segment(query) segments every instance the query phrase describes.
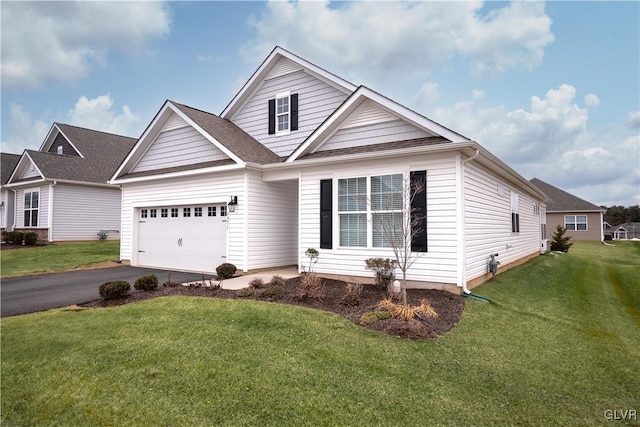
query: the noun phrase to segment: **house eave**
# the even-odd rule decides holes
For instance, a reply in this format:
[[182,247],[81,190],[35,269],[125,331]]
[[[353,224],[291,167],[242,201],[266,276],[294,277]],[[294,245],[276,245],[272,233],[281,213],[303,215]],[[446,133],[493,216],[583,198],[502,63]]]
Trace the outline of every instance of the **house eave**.
[[217,166],[183,171],[166,173],[128,178],[118,178],[109,180],[109,184],[118,185],[145,182],[168,179],[185,177],[189,177],[208,174],[245,169],[248,163],[240,163],[222,166]]

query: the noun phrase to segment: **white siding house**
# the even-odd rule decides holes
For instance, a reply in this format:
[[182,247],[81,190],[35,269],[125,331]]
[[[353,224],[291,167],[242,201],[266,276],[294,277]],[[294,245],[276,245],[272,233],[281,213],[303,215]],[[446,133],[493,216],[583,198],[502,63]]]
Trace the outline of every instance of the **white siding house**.
[[25,150],[8,180],[6,187],[15,194],[15,202],[12,206],[14,222],[13,228],[25,232],[36,232],[41,242],[98,240],[100,230],[106,231],[108,239],[119,239],[121,203],[121,192],[118,187],[107,183],[110,177],[132,147],[136,139],[62,124],[54,123],[39,151]]
[[0,153],[0,158],[1,162],[0,169],[1,176],[0,189],[0,229],[3,231],[11,231],[15,223],[15,194],[11,189],[6,186],[12,173],[20,159],[20,155],[5,153]]
[[[396,225],[414,215],[416,219],[409,243],[418,260],[407,272],[408,286],[464,291],[486,279],[489,256],[496,253],[503,269],[539,254],[544,243],[540,230],[546,195],[475,142],[367,88],[354,85],[277,46],[219,116],[167,101],[109,182],[123,188],[121,258],[135,265],[152,265],[172,269],[213,273],[221,261],[232,262],[243,272],[297,264],[301,269],[308,261],[304,252],[309,248],[318,248],[320,255],[314,270],[327,276],[370,281],[373,274],[365,270],[365,259],[373,257],[393,257],[389,236],[380,229],[383,221],[395,221]],[[191,210],[205,211],[208,206],[227,207],[226,230],[201,243],[202,264],[191,268],[183,253],[194,238],[184,231],[193,227],[213,227],[213,216],[196,225],[192,220]],[[163,207],[188,207],[176,212],[176,217],[164,231],[171,237],[157,240],[157,247],[141,246],[140,242],[149,242],[145,229],[160,221]],[[408,185],[423,182],[410,196],[402,192]]]

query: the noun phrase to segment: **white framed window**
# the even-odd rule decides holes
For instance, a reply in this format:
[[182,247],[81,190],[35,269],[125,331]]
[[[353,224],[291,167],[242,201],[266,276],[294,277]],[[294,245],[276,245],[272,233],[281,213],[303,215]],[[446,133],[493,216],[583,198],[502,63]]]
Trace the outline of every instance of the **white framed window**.
[[225,205],[221,206],[220,207],[220,216],[224,217],[227,216],[227,206]]
[[57,146],[57,153],[58,155],[62,155],[63,153],[63,146]]
[[202,217],[202,207],[194,207],[194,216],[197,217]]
[[345,247],[391,247],[393,240],[397,242],[402,240],[402,225],[404,201],[403,196],[403,174],[397,174],[389,175],[338,179],[339,245]]
[[187,207],[183,208],[183,217],[191,217],[191,209],[190,207]]
[[209,206],[208,209],[208,215],[209,217],[216,216],[216,206]]
[[276,109],[276,134],[287,133],[290,131],[290,124],[291,120],[290,113],[290,92],[287,92],[276,95],[275,105]]
[[141,218],[148,218],[148,209],[141,209]]
[[161,211],[161,217],[163,218],[167,218],[168,216],[168,209],[166,208],[162,208]]
[[157,209],[150,209],[150,218],[156,218],[157,216]]
[[179,216],[179,212],[178,208],[171,208],[171,217],[174,218]]
[[515,233],[519,233],[519,195],[511,190],[511,232]]
[[565,227],[567,230],[574,231],[587,231],[587,215],[565,215],[564,217]]
[[25,191],[24,196],[24,227],[37,227],[39,222],[39,190],[33,190],[31,191]]

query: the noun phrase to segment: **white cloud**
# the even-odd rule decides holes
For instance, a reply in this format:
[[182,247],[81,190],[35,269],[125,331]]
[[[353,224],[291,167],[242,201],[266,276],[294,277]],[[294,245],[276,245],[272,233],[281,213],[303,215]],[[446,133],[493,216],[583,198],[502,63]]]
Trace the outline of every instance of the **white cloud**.
[[130,135],[133,128],[141,118],[133,114],[128,106],[124,105],[120,114],[112,110],[113,104],[110,94],[105,94],[92,99],[82,96],[78,100],[72,109],[68,111],[69,124],[96,130],[125,135]]
[[115,51],[130,54],[138,53],[146,47],[150,39],[169,33],[170,19],[167,7],[161,2],[2,2],[2,63],[0,67],[2,74],[2,86],[36,88],[49,81],[71,82],[86,76],[91,67],[104,61],[110,51]]
[[16,104],[11,104],[10,117],[10,122],[8,123],[9,135],[6,141],[2,141],[2,152],[21,153],[25,149],[39,149],[47,134],[54,122],[60,122],[96,130],[129,136],[137,136],[140,117],[134,114],[127,105],[123,105],[120,112],[114,110],[114,103],[109,94],[90,99],[82,95],[72,108],[62,117],[55,118],[50,121],[39,119],[33,119],[29,111],[25,111],[23,106]]
[[10,136],[6,141],[2,141],[2,152],[21,154],[24,149],[39,149],[51,126],[51,123],[47,123],[42,120],[34,120],[29,112],[24,110],[23,106],[16,104],[10,104],[10,123],[5,124],[9,130]]
[[629,112],[629,118],[627,123],[630,128],[633,129],[640,131],[640,111]]
[[629,128],[621,125],[608,127],[606,135],[596,135],[588,130],[589,112],[575,103],[576,88],[564,83],[559,88],[548,90],[544,98],[532,96],[529,110],[523,109],[508,111],[503,107],[481,108],[475,102],[475,96],[470,100],[460,102],[449,108],[438,108],[429,117],[477,141],[525,177],[530,178],[536,177],[560,187],[596,204],[635,204],[640,186],[639,166],[640,152],[640,137],[629,134]]
[[600,101],[599,97],[595,94],[587,94],[584,99],[586,107],[595,107],[599,105]]
[[435,101],[440,97],[439,84],[432,82],[425,82],[421,87],[416,94],[414,98],[414,104],[422,106],[431,104]]
[[531,68],[541,63],[545,47],[555,39],[550,29],[552,20],[545,14],[543,2],[514,2],[482,16],[482,2],[350,2],[335,4],[327,1],[309,2],[292,2],[272,1],[267,4],[263,14],[254,20],[257,36],[243,47],[243,54],[251,61],[262,59],[277,44],[333,69],[345,71],[343,75],[365,80],[356,70],[366,70],[367,75],[378,73],[377,80],[401,73],[405,79],[425,78],[433,67],[446,64],[456,55],[469,62],[473,75],[505,71],[512,68]]

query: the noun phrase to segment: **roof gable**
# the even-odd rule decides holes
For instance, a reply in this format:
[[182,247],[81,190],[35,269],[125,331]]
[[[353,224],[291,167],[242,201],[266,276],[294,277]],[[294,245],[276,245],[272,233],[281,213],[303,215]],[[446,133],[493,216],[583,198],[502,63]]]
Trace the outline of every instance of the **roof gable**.
[[[84,157],[76,145],[66,136],[62,128],[70,125],[64,125],[54,122],[39,150],[42,152],[48,152],[56,154],[60,154]],[[61,153],[58,151],[61,146]]]
[[279,157],[232,123],[213,114],[171,101],[167,99],[134,147],[113,176],[112,180],[170,173],[176,173],[232,164],[241,165],[250,162],[261,164],[280,161]]
[[[292,162],[299,158],[323,150],[333,150],[337,148],[351,148],[361,145],[376,145],[403,140],[437,137],[442,138],[444,142],[470,142],[467,138],[387,98],[368,88],[361,86],[320,126],[290,155],[286,162]],[[367,128],[370,133],[375,134],[381,138],[362,137],[359,141],[353,139],[345,145],[344,140],[349,138],[343,134],[356,133]],[[377,131],[381,129],[396,127],[385,137]]]
[[302,70],[308,73],[341,91],[346,94],[352,93],[357,87],[351,83],[278,46],[273,50],[225,108],[220,115],[222,118],[231,119],[236,113],[253,95],[262,85],[264,81],[287,74]]
[[529,181],[542,191],[551,199],[547,203],[547,213],[560,212],[605,212],[606,210],[598,206],[571,194],[539,179],[534,178]]
[[[30,150],[25,150],[16,170],[10,179],[10,183],[14,184],[23,181],[30,181],[38,178],[42,179],[68,181],[97,184],[105,184],[123,159],[134,145],[136,139],[127,137],[59,123],[54,123],[42,146],[40,151]],[[68,148],[73,148],[73,154],[57,154],[56,141],[61,142],[68,141]]]

